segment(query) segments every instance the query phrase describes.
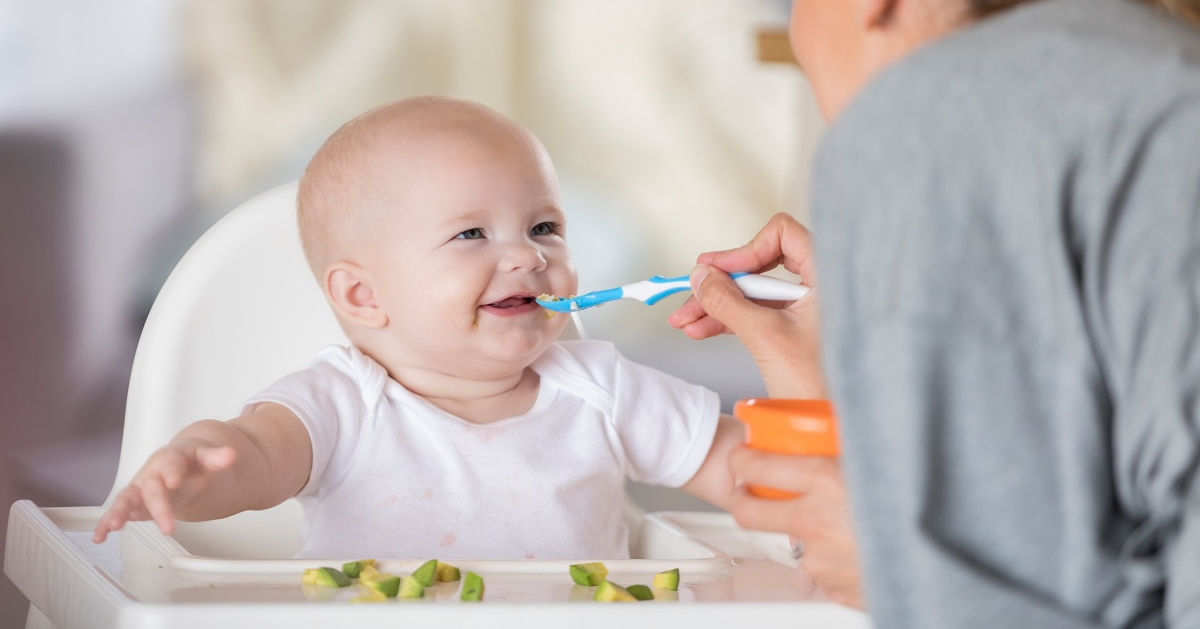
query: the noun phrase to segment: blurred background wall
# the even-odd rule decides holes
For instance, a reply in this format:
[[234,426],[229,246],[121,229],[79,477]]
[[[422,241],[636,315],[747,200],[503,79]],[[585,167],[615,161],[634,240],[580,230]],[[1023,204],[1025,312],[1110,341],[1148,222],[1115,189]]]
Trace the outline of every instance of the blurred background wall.
[[[542,139],[557,164],[583,291],[665,274],[686,274],[699,252],[742,244],[775,211],[806,217],[807,164],[822,127],[798,69],[756,60],[755,31],[787,22],[787,0],[104,0],[0,0],[0,506],[28,498],[43,506],[94,505],[104,501],[115,473],[128,373],[140,328],[159,286],[190,243],[226,212],[260,191],[296,178],[321,141],[348,118],[387,100],[415,94],[450,94],[479,100],[525,124]],[[629,357],[716,389],[728,410],[734,400],[764,392],[751,361],[732,338],[693,343],[664,323],[677,298],[652,309],[628,301],[584,314],[588,336],[613,340]],[[632,486],[635,497],[651,510],[705,507],[679,492]],[[25,601],[7,579],[0,579],[0,629],[24,625]]]

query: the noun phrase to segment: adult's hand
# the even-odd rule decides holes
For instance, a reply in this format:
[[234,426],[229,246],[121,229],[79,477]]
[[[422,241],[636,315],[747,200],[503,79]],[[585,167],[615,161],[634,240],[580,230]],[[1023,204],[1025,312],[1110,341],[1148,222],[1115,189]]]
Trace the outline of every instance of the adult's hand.
[[[837,459],[825,457],[808,457],[767,453],[741,446],[732,451],[728,461],[740,487],[731,496],[730,511],[741,526],[754,529],[788,533],[793,542],[803,543],[802,567],[832,601],[860,609],[864,606],[848,499]],[[800,494],[794,499],[765,499],[755,497],[746,490],[745,484],[764,486]]]
[[[697,258],[698,265],[690,275],[694,294],[668,317],[668,322],[695,340],[726,333],[736,334],[755,360],[771,397],[784,398],[825,398],[826,394],[820,363],[816,270],[810,248],[811,233],[791,216],[781,213],[772,217],[747,245],[730,250],[704,253]],[[756,302],[746,299],[727,273],[740,271],[761,273],[782,265],[789,271],[799,275],[812,290],[804,297],[792,302]]]

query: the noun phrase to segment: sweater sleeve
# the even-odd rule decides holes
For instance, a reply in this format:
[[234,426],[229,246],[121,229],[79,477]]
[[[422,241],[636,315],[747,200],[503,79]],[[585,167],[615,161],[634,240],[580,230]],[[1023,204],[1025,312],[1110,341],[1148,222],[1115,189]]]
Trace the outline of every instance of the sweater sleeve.
[[1135,525],[1122,550],[1122,559],[1137,570],[1127,571],[1150,588],[1164,589],[1166,618],[1170,626],[1200,626],[1200,429],[1200,149],[1200,108],[1192,107],[1165,111],[1147,132],[1117,136],[1110,149],[1111,158],[1130,165],[1113,189],[1114,206],[1091,246],[1100,264],[1089,265],[1084,279],[1092,296],[1092,328],[1096,330],[1096,347],[1110,388],[1115,417],[1113,435],[1117,497]]

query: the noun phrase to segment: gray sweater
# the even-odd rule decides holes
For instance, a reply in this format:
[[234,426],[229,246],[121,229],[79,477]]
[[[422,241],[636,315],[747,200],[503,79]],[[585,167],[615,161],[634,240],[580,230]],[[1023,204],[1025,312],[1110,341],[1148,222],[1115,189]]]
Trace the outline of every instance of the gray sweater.
[[880,628],[1157,626],[1200,627],[1200,143],[1200,33],[1148,7],[1121,0],[1046,0],[998,14],[919,51],[873,79],[829,130],[817,159],[813,195],[827,369],[840,421],[870,612]]

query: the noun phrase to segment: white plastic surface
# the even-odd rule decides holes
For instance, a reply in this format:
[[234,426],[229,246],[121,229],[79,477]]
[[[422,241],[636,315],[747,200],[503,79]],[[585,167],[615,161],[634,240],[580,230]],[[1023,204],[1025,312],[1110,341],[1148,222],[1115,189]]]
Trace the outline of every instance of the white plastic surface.
[[[96,507],[40,509],[26,500],[11,507],[4,570],[51,624],[59,629],[104,628],[130,629],[212,627],[235,629],[268,626],[294,628],[340,626],[378,626],[597,627],[650,626],[728,629],[741,626],[865,629],[871,626],[864,615],[820,600],[804,573],[795,569],[784,536],[741,531],[726,513],[662,513],[649,515],[639,528],[638,559],[605,562],[615,583],[648,583],[652,574],[668,567],[680,566],[681,584],[677,593],[657,592],[657,600],[625,604],[592,603],[592,588],[572,584],[563,561],[455,562],[460,568],[475,570],[485,578],[486,594],[482,604],[457,601],[457,583],[436,584],[422,600],[359,604],[349,602],[359,585],[341,589],[301,585],[300,572],[315,561],[213,561],[199,571],[186,563],[187,553],[149,526],[120,532],[99,546],[90,542],[91,531],[102,510]],[[405,575],[415,564],[384,561],[383,568]]]

